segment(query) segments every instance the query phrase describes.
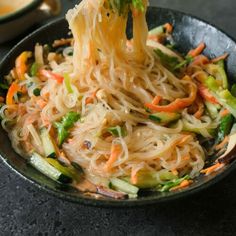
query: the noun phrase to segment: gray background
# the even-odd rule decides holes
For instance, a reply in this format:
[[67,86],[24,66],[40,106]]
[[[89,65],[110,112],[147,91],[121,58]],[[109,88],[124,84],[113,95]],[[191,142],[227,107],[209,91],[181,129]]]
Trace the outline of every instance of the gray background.
[[[142,208],[130,209],[105,209],[86,206],[81,206],[60,200],[41,191],[18,177],[15,173],[11,173],[0,160],[0,235],[75,235],[236,235],[236,172],[233,173],[218,184],[196,195],[170,203]],[[149,2],[153,5],[175,9],[195,15],[216,25],[225,31],[236,39],[236,30],[235,26],[236,18],[236,0],[156,0]],[[20,39],[19,37],[17,40],[0,46],[0,59]],[[62,14],[77,1],[71,0],[62,0],[63,8]]]

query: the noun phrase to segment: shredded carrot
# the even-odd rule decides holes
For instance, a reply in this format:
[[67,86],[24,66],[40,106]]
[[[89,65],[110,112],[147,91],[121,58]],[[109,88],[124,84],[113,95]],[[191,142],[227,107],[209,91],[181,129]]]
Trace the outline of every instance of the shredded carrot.
[[217,162],[217,163],[212,166],[209,167],[200,171],[202,173],[206,175],[208,175],[215,171],[216,171],[225,165],[220,163]]
[[202,116],[204,112],[204,105],[199,97],[198,99],[197,97],[196,101],[197,107],[198,105],[198,110],[194,113],[194,117],[198,119],[200,119]]
[[190,93],[189,97],[185,98],[178,98],[174,101],[167,105],[163,106],[155,105],[151,103],[146,103],[145,106],[150,109],[154,111],[161,112],[173,112],[178,111],[184,108],[189,106],[195,101],[197,93],[197,89],[195,85],[196,84],[191,83],[189,87],[190,87]]
[[140,15],[140,11],[135,8],[134,9],[133,7],[132,12],[133,17],[138,17]]
[[211,60],[212,63],[216,63],[221,60],[225,60],[229,55],[230,54],[226,53],[222,55]]
[[15,94],[16,93],[19,91],[20,91],[20,89],[19,85],[13,82],[9,88],[7,94],[6,99],[6,103],[7,105],[11,105],[14,104],[13,97]]
[[188,55],[194,57],[195,57],[199,55],[200,55],[205,48],[206,47],[205,42],[204,44],[203,42],[199,44],[196,48],[189,51]]
[[116,161],[120,154],[122,150],[121,151],[121,147],[120,144],[116,144],[112,145],[111,149],[111,153],[109,158],[107,162],[106,163],[106,168],[104,168],[108,171],[112,168],[112,164]]
[[231,113],[226,109],[225,109],[220,112],[220,116],[223,117]]
[[64,77],[58,74],[54,73],[51,71],[43,69],[40,69],[39,71],[39,75],[44,77],[48,79],[52,79],[57,81],[58,83],[62,83],[64,79]]
[[32,53],[28,51],[25,51],[21,53],[17,58],[15,62],[16,71],[17,77],[21,80],[25,79],[24,75],[27,71],[27,65],[26,63],[28,58],[32,56]]
[[229,141],[229,136],[225,136],[225,137],[222,142],[215,146],[215,150],[217,150],[217,151],[223,148]]
[[41,97],[46,100],[48,100],[50,96],[50,93],[48,92],[43,94],[42,95]]
[[183,180],[179,185],[170,189],[170,191],[174,191],[184,188],[188,187],[192,182],[191,180]]
[[208,58],[206,56],[202,55],[199,55],[195,57],[193,61],[190,65],[191,66],[201,66],[209,63],[210,62]]
[[153,105],[158,105],[162,98],[161,96],[155,96],[155,97],[152,102]]
[[42,110],[47,104],[48,103],[41,98],[39,99],[38,99],[36,103],[37,103],[37,104]]
[[94,99],[96,96],[97,90],[93,92],[90,97],[87,97],[85,103],[87,105],[93,103]]
[[134,171],[134,169],[132,169],[131,174],[131,183],[135,185],[136,183],[137,185],[138,180],[137,171]]
[[167,33],[172,33],[173,29],[173,27],[170,23],[166,23],[164,26],[165,29]]
[[182,159],[183,161],[187,161],[190,160],[190,156],[188,155],[184,156]]
[[198,90],[203,99],[214,104],[219,104],[217,100],[204,85],[200,84],[198,86]]

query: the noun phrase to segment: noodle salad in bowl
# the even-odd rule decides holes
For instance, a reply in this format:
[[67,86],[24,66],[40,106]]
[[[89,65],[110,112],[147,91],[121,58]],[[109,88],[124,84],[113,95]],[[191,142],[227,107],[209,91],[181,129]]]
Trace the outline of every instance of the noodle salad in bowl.
[[[15,65],[0,85],[7,92],[0,98],[1,104],[0,114],[2,127],[7,131],[15,151],[28,160],[31,165],[48,177],[60,183],[69,185],[92,196],[99,197],[104,196],[117,199],[138,198],[140,190],[165,192],[170,191],[180,191],[191,185],[199,174],[208,175],[220,169],[232,160],[236,144],[236,85],[229,85],[224,63],[229,54],[220,55],[216,58],[208,58],[202,54],[206,46],[202,41],[185,56],[176,51],[172,34],[174,27],[168,22],[149,31],[145,16],[148,5],[147,0],[99,0],[84,0],[66,15],[73,38],[58,39],[51,45],[36,44],[34,51],[24,51],[16,58]],[[132,38],[127,38],[126,31],[129,11],[132,13]],[[216,157],[213,165],[207,166],[207,160],[213,156]]]

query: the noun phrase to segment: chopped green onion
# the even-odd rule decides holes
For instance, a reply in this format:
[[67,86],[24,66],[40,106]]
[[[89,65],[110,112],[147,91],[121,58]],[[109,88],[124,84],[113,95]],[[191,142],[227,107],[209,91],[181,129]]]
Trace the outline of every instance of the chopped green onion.
[[69,75],[70,74],[65,73],[64,76],[64,80],[66,88],[68,92],[69,93],[73,93],[73,90],[71,86],[71,79]]
[[188,56],[184,59],[186,60],[184,60],[178,64],[174,67],[174,70],[177,70],[187,65],[193,61],[193,58],[190,56]]
[[110,0],[109,3],[110,3],[110,7],[117,11],[119,15],[126,15],[128,12],[131,6],[132,6],[138,10],[143,11],[144,11],[144,5],[142,0]]
[[162,185],[160,189],[157,189],[162,192],[166,192],[170,190],[172,188],[179,185],[179,183],[180,185],[182,181],[190,179],[189,175],[185,175],[184,177],[177,179],[172,180],[167,182],[163,184]]
[[54,125],[57,129],[58,133],[58,141],[60,147],[62,144],[69,135],[69,131],[68,130],[73,127],[73,126],[80,118],[80,114],[72,111],[68,113],[62,118],[61,122],[55,122]]
[[176,66],[178,66],[180,63],[179,59],[177,57],[171,56],[168,55],[164,53],[159,49],[155,49],[154,51],[160,59],[161,63],[165,66],[167,67],[172,71],[174,71]]
[[108,132],[110,132],[113,136],[120,137],[118,136],[125,137],[127,134],[127,132],[125,128],[124,127],[116,126],[114,127],[112,127],[108,128]]

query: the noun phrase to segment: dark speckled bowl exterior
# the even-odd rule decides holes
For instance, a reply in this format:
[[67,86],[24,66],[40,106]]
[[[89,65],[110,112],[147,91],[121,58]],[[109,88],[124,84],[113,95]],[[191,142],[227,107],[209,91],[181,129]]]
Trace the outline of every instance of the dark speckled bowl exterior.
[[[178,192],[163,193],[153,192],[146,194],[137,199],[122,200],[104,199],[95,199],[78,192],[71,188],[66,187],[52,181],[27,164],[25,160],[15,153],[5,131],[0,127],[0,153],[1,157],[7,166],[25,179],[29,181],[36,186],[60,198],[74,202],[96,206],[117,207],[139,206],[144,205],[163,202],[180,198],[204,189],[220,180],[230,172],[235,169],[236,164],[233,162],[216,173],[209,176],[199,176],[195,182],[188,188],[182,191]],[[207,47],[204,53],[211,58],[227,52],[231,54],[227,61],[227,68],[229,77],[232,82],[236,75],[236,43],[227,35],[213,26],[203,21],[189,15],[171,10],[159,8],[150,7],[147,13],[147,20],[150,29],[162,24],[169,22],[174,25],[174,31],[173,36],[178,48],[181,52],[185,53],[197,45],[201,42],[205,42]],[[53,42],[53,40],[67,36],[68,32],[68,25],[65,19],[60,19],[45,26],[39,29],[24,39],[12,49],[2,61],[0,65],[0,78],[7,74],[13,66],[16,57],[24,50],[32,50],[37,42],[44,44]]]

